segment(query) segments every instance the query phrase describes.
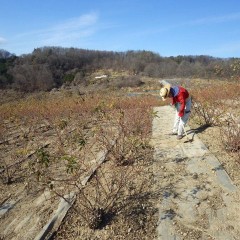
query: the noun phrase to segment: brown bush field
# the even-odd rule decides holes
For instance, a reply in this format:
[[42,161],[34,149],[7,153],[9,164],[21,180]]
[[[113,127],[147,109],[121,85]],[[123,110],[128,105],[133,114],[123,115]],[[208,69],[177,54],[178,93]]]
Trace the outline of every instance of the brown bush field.
[[[51,194],[52,203],[72,192],[76,193],[76,198],[72,207],[68,212],[57,232],[53,234],[52,239],[154,239],[158,219],[157,198],[159,189],[154,185],[153,170],[153,150],[150,144],[152,125],[152,120],[155,116],[152,107],[170,103],[162,102],[158,96],[160,85],[157,79],[141,78],[143,84],[136,87],[129,87],[116,90],[114,88],[91,91],[82,94],[65,88],[60,91],[36,93],[21,96],[17,93],[7,91],[1,91],[0,121],[0,187],[1,191],[0,198],[1,205],[10,199],[16,199],[19,194],[33,200],[47,189]],[[199,136],[209,149],[217,156],[236,185],[240,185],[239,165],[240,161],[240,122],[239,118],[240,84],[236,82],[196,79],[174,79],[173,83],[180,84],[189,89],[193,98],[192,114],[189,125],[194,129],[202,129]],[[41,219],[39,230],[45,225],[53,209],[51,205],[43,212],[39,213]],[[12,239],[16,233],[0,234],[0,239]],[[101,163],[97,162],[99,152],[103,152],[105,157]],[[20,209],[17,215],[22,215]]]

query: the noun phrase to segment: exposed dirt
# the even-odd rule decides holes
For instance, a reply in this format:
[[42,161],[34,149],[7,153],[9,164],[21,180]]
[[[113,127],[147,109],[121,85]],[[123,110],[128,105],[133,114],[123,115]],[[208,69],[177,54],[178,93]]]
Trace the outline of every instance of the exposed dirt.
[[[92,211],[88,211],[83,200],[81,200],[82,195],[80,194],[64,220],[59,230],[53,238],[58,239],[154,239],[158,215],[156,205],[159,196],[156,192],[157,190],[154,184],[153,174],[153,156],[151,147],[139,148],[135,161],[129,161],[130,165],[114,166],[111,161],[111,155],[101,167],[111,174],[117,174],[117,172],[128,173],[129,169],[133,170],[121,180],[124,181],[123,192],[115,203],[110,212],[106,212],[102,217],[100,226],[93,231],[89,226],[89,221],[84,220],[84,217],[88,218]],[[29,231],[37,235],[41,228],[47,223],[57,206],[58,198],[54,194],[44,193],[41,186],[37,192],[38,185],[34,180],[29,182],[24,180],[27,176],[28,169],[25,162],[19,164],[9,173],[11,177],[11,183],[6,184],[7,179],[6,171],[2,172],[1,190],[0,199],[1,205],[7,202],[14,200],[16,204],[13,208],[0,219],[1,223],[1,239],[19,239],[25,237],[25,239],[32,239],[32,235],[27,234]],[[1,148],[2,155],[7,161],[3,163],[8,165],[17,160],[10,157],[9,150],[14,157],[17,152],[23,151],[27,142],[24,140],[23,133],[19,132],[13,136],[9,131],[9,141],[2,143]],[[42,130],[35,131],[34,137],[38,141],[36,146],[33,142],[28,142],[28,148],[37,150],[42,146],[51,153],[55,152],[54,148],[58,145],[56,142],[56,136],[52,133],[53,129],[44,127]],[[86,186],[85,199],[95,202],[96,195],[90,195],[97,189]],[[27,162],[36,161],[36,150],[32,155],[26,156]],[[106,179],[107,175],[99,177],[98,182]],[[58,170],[60,165],[54,165]],[[115,178],[110,176],[110,180]],[[48,144],[45,143],[48,138]],[[91,179],[88,185],[91,185]],[[118,181],[117,177],[114,181]],[[110,186],[110,182],[106,183]],[[83,201],[83,206],[80,201]]]
[[[57,233],[51,239],[73,239],[90,240],[99,239],[103,240],[124,239],[134,239],[138,240],[143,239],[150,240],[156,238],[156,229],[159,215],[158,211],[159,203],[163,194],[162,189],[169,186],[164,186],[154,180],[154,171],[153,149],[147,147],[138,152],[138,160],[133,163],[134,167],[139,170],[134,179],[134,191],[130,193],[128,188],[124,189],[124,195],[117,201],[113,212],[107,212],[102,218],[103,220],[99,228],[94,230],[90,228],[87,221],[85,221],[80,213],[87,211],[77,199],[72,207],[69,211],[64,220]],[[7,131],[8,141],[6,142],[2,141],[0,145],[1,157],[7,157],[7,165],[16,160],[13,156],[28,155],[30,159],[34,159],[28,149],[36,149],[33,145],[37,143],[37,147],[51,144],[51,137],[54,135],[51,128],[41,125],[34,132],[30,131],[31,125],[26,129],[21,128],[21,123],[9,124]],[[0,239],[19,239],[15,232],[4,236],[3,232],[12,221],[18,217],[24,219],[21,214],[29,211],[35,205],[35,213],[39,211],[36,199],[41,196],[42,192],[31,194],[28,189],[22,177],[18,177],[25,170],[20,167],[15,174],[11,172],[12,178],[12,184],[4,184],[6,177],[3,177],[3,172],[0,173],[3,180],[0,184],[0,203],[2,205],[10,200],[18,200],[20,193],[28,200],[19,207],[14,208],[7,213],[0,221],[1,230]],[[198,135],[208,148],[219,160],[229,175],[236,186],[240,187],[239,163],[236,161],[237,157],[226,152],[223,147],[220,141],[220,132],[218,127],[210,127],[198,132]],[[44,226],[53,210],[50,206],[57,199],[52,196],[48,196],[46,201],[49,205],[41,209],[38,215],[39,219],[38,230]],[[205,216],[201,216],[199,220],[199,229],[189,229],[185,226],[178,226],[180,231],[184,233],[189,232],[188,239],[199,239],[201,231],[205,228],[204,224],[209,224],[204,220]],[[165,179],[171,179],[173,181],[184,177],[184,172],[181,166],[176,170],[176,175],[164,175],[164,170],[160,167],[159,171]],[[222,200],[213,196],[208,196],[208,201],[212,201],[213,205],[217,206],[222,204]],[[23,236],[26,229],[23,221],[22,225],[18,225],[19,236]],[[110,161],[105,161],[104,166],[108,171],[113,170]],[[127,166],[118,166],[124,171]],[[192,128],[198,128],[199,126],[192,124]],[[201,179],[201,175],[199,175],[197,180]],[[13,217],[7,221],[7,217]],[[37,137],[38,133],[42,137]],[[29,135],[25,138],[28,131]],[[199,185],[199,187],[208,187]]]
[[[115,211],[106,215],[99,229],[90,229],[89,226],[73,208],[69,211],[58,232],[55,234],[54,239],[92,239],[90,240],[100,239],[104,240],[111,239],[154,239],[156,235],[156,228],[158,216],[157,202],[159,197],[159,194],[154,184],[152,165],[152,153],[151,149],[148,149],[148,154],[144,153],[145,158],[138,162],[136,168],[142,169],[135,176],[133,193],[116,202],[114,207]],[[84,210],[77,200],[74,205],[81,214]],[[126,171],[124,166],[121,171]],[[104,165],[110,165],[107,161]],[[104,167],[109,167],[112,165]]]
[[[53,239],[103,239],[155,239],[156,235],[156,230],[158,218],[158,203],[162,196],[164,189],[169,187],[155,181],[153,175],[153,165],[152,150],[148,149],[148,154],[144,153],[145,159],[138,162],[142,174],[136,176],[135,183],[136,187],[142,187],[141,191],[137,192],[131,197],[126,197],[123,202],[118,202],[118,210],[114,213],[110,213],[106,216],[104,221],[99,229],[94,230],[90,229],[86,221],[74,209],[70,209],[59,230],[53,237]],[[208,147],[211,152],[215,154],[226,170],[235,184],[239,186],[240,179],[239,172],[239,164],[227,153],[223,151],[221,143],[216,139],[219,139],[219,130],[216,126],[206,129],[200,133],[198,135]],[[205,228],[203,224],[208,224],[203,215],[199,221],[199,229],[194,229],[176,224],[176,227],[179,227],[179,232],[188,233],[185,239],[199,239],[203,228]],[[23,184],[17,183],[8,186],[7,192],[5,186],[1,185],[1,200],[12,194],[11,198],[16,197],[16,193]],[[166,180],[171,179],[172,184],[175,177],[176,181],[184,176],[184,171],[178,163],[178,170],[174,175],[164,176],[164,168],[159,170]],[[14,209],[14,215],[21,217],[21,212],[26,212],[25,208],[30,210],[33,206],[35,197],[30,195],[32,200],[27,202],[27,205],[23,205],[19,208]],[[39,222],[39,226],[43,226],[47,222],[43,220],[50,216],[52,209],[43,208],[39,214],[42,220]],[[209,196],[208,195],[207,200],[212,202],[215,207],[222,205],[222,199]],[[74,207],[80,211],[84,211],[76,200]],[[198,175],[198,182],[201,178],[201,175]],[[27,230],[22,226],[22,232]],[[9,239],[11,239],[11,235],[8,235]],[[177,189],[172,189],[173,192]]]
[[[236,186],[240,187],[240,164],[239,153],[235,153],[231,152],[225,150],[223,143],[222,145],[221,137],[222,139],[220,128],[216,126],[212,127],[204,128],[197,133],[200,138],[212,154],[216,156],[221,164],[228,174]],[[191,123],[192,130],[193,129],[200,129],[198,128],[200,127],[193,123]]]
[[[90,170],[98,151],[102,149],[97,141],[101,141],[102,145],[109,147],[108,137],[115,138],[115,132],[114,127],[110,127],[103,122],[96,121],[93,112],[90,119],[88,115],[83,119],[73,115],[57,117],[53,122],[49,118],[24,122],[14,119],[8,119],[1,123],[0,152],[1,161],[0,202],[3,210],[10,206],[9,211],[0,216],[0,239],[31,239],[39,233],[52,216],[57,207],[59,199],[55,194],[44,191],[46,187],[50,189],[53,183],[60,194],[79,189],[71,183],[78,184],[77,180],[60,181],[69,176],[66,171],[74,171],[75,161],[81,162],[78,173]],[[113,155],[109,155],[100,168],[108,174],[98,177],[98,184],[94,186],[94,178],[89,181],[84,189],[84,197],[82,192],[78,195],[74,204],[54,238],[59,239],[113,239],[113,235],[117,239],[154,239],[158,215],[156,206],[158,201],[152,172],[153,150],[149,145],[132,136],[128,140],[139,146],[130,150],[128,145],[115,144],[117,153],[122,148],[128,151],[121,160],[123,164],[113,166]],[[106,201],[112,197],[110,193],[116,194],[113,205],[105,210],[100,218],[100,225],[94,230],[90,230],[96,222],[85,221],[95,212],[87,208],[84,200],[91,202],[93,207],[105,206],[103,194],[93,194],[100,189],[102,181],[105,185]],[[81,155],[80,150],[86,141],[88,147],[85,147],[85,155]],[[60,179],[54,182],[50,179]],[[101,131],[100,136],[95,133]],[[119,141],[126,141],[122,137]],[[115,192],[120,185],[119,192]],[[73,173],[73,178],[78,176]],[[95,109],[95,115],[99,113]],[[110,115],[105,117],[109,119]]]

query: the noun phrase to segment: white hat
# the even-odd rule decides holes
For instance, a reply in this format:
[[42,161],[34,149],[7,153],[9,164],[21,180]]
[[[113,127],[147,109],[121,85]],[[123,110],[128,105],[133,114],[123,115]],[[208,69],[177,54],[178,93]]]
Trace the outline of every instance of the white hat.
[[168,84],[166,85],[165,85],[160,89],[160,93],[159,93],[162,98],[163,101],[167,100],[165,99],[169,96],[170,90],[170,86],[172,85]]

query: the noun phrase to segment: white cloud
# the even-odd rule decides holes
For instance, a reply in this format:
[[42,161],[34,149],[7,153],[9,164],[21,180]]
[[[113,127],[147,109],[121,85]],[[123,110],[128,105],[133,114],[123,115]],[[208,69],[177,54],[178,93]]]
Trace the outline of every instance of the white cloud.
[[240,13],[234,13],[232,14],[220,16],[216,16],[204,18],[194,20],[187,23],[184,24],[193,25],[199,25],[212,24],[216,24],[226,22],[238,20],[240,19]]
[[89,41],[88,37],[94,35],[100,26],[98,20],[99,20],[98,13],[92,12],[87,14],[74,18],[67,19],[54,25],[50,25],[43,29],[37,29],[32,31],[24,32],[19,33],[14,36],[8,41],[0,36],[0,44],[5,44],[5,48],[8,48],[12,52],[18,55],[32,52],[34,48],[42,47],[47,46],[51,46],[74,47],[85,46]]
[[96,25],[98,20],[98,16],[95,12],[87,14],[74,18],[68,19],[65,21],[45,29],[41,29],[34,31],[22,33],[17,36],[17,37],[21,42],[23,38],[25,42],[35,42],[36,45],[40,46],[53,45],[57,46],[58,45],[62,46],[66,44],[70,45],[74,45],[75,42],[85,38],[94,34],[96,30]]
[[93,35],[95,32],[95,24],[97,23],[98,17],[95,13],[90,13],[92,14],[88,14],[78,17],[79,18],[70,19],[49,29],[46,30],[39,33],[39,37],[41,40],[43,45],[63,45],[68,42],[70,44],[87,37]]
[[6,39],[2,37],[0,37],[0,44],[2,44],[6,43]]
[[203,18],[192,20],[187,21],[183,22],[179,22],[171,25],[162,25],[162,27],[159,23],[158,27],[157,27],[153,29],[150,28],[144,31],[144,30],[136,34],[142,35],[149,34],[151,34],[162,33],[176,29],[188,26],[193,26],[214,24],[217,24],[225,22],[240,20],[240,13],[233,13],[233,14],[218,16],[214,16]]
[[235,21],[240,19],[240,13],[234,13],[232,14],[220,16],[214,16],[203,18],[192,20],[187,21],[185,22],[181,22],[173,25],[167,26],[166,26],[160,30],[164,31],[169,30],[176,28],[190,26],[206,25],[213,24],[217,24],[226,22]]
[[91,14],[86,14],[81,16],[77,18],[70,19],[54,27],[53,29],[58,30],[67,30],[65,31],[74,30],[78,30],[80,28],[88,27],[94,25],[96,22],[98,18],[96,13],[89,13]]

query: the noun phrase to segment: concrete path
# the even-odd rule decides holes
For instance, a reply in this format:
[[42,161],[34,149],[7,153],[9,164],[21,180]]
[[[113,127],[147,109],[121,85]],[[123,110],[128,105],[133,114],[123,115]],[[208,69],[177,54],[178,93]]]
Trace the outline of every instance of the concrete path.
[[157,116],[153,121],[153,130],[152,145],[154,146],[155,172],[155,177],[161,196],[159,203],[159,221],[157,229],[158,239],[165,240],[188,240],[201,239],[205,240],[209,239],[228,240],[240,239],[240,206],[239,202],[240,198],[239,190],[233,183],[216,157],[212,155],[198,137],[188,128],[186,129],[192,142],[188,142],[186,137],[177,141],[176,136],[168,135],[171,131],[175,112],[173,108],[169,106],[160,107],[153,109],[157,112]]

